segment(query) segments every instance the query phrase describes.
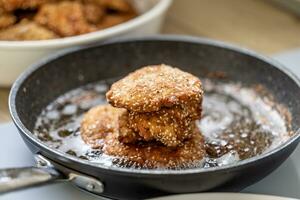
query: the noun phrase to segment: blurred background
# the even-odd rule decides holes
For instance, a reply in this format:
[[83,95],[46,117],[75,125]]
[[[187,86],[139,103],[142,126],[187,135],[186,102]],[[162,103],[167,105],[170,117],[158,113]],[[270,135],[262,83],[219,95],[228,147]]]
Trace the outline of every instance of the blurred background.
[[211,38],[237,44],[267,54],[272,54],[295,48],[300,47],[300,0],[183,0],[174,0],[173,4],[168,12],[164,27],[163,28],[163,33],[186,34]]
[[[267,55],[272,55],[295,49],[300,47],[300,0],[174,0],[166,15],[166,20],[162,27],[162,33],[167,34],[181,34],[205,37],[224,41],[246,47]],[[8,112],[7,101],[9,88],[0,88],[0,122],[5,122],[10,120]]]

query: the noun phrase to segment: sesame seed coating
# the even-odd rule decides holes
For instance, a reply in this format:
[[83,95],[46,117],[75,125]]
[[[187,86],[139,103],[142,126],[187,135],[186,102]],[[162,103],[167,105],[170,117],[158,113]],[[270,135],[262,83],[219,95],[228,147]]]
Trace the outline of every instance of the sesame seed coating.
[[[126,122],[128,128],[124,131],[120,131],[121,135],[120,141],[127,143],[135,142],[138,134],[143,140],[148,141],[154,140],[162,142],[166,146],[174,147],[179,145],[186,139],[190,137],[194,124],[194,120],[199,119],[201,115],[201,104],[196,105],[182,106],[175,106],[171,108],[163,108],[156,112],[142,113],[130,112],[124,112],[121,117],[119,123],[125,124]],[[142,140],[139,137],[138,140]]]
[[153,168],[172,168],[189,167],[196,163],[199,163],[205,157],[204,139],[195,123],[196,120],[201,118],[203,92],[200,80],[196,77],[190,74],[169,66],[163,65],[150,66],[140,69],[130,74],[121,80],[113,84],[111,88],[106,95],[108,102],[113,105],[99,106],[90,110],[85,116],[81,126],[83,140],[95,148],[101,148],[104,153],[116,157],[118,161],[127,165],[133,165],[138,167]]
[[144,67],[135,71],[124,78],[114,83],[106,95],[108,102],[115,107],[125,108],[130,111],[139,112],[154,112],[166,107],[172,107],[176,105],[187,104],[191,101],[201,103],[203,94],[201,82],[198,78],[189,73],[181,71],[182,70],[166,65],[162,64],[160,65],[156,65]]
[[90,145],[94,148],[99,148],[107,135],[118,131],[118,118],[121,113],[126,111],[125,109],[121,109],[115,108],[109,105],[100,105],[90,109],[84,116],[81,122],[80,133],[81,131],[81,136],[84,142]]
[[128,112],[126,111],[121,113],[118,120],[119,125],[118,138],[119,141],[125,143],[134,143],[138,141],[143,140],[143,138],[135,131],[130,127],[128,119]]
[[93,148],[100,148],[107,154],[115,157],[124,163],[130,165],[147,168],[171,168],[190,167],[200,163],[206,154],[204,146],[204,139],[195,125],[194,126],[189,139],[187,139],[179,146],[171,148],[162,144],[161,142],[139,140],[134,143],[125,143],[119,140],[119,135],[123,125],[118,122],[119,118],[127,111],[124,109],[115,108],[109,105],[101,105],[91,109],[85,114],[81,124],[81,136],[85,143],[89,144]]
[[204,146],[204,139],[197,128],[195,128],[192,133],[192,137],[184,142],[182,146],[174,148],[167,147],[156,142],[143,142],[127,144],[120,142],[115,134],[108,135],[105,141],[103,150],[106,154],[114,156],[118,158],[120,162],[128,165],[132,165],[137,167],[148,168],[187,168],[199,165],[203,159],[206,153]]

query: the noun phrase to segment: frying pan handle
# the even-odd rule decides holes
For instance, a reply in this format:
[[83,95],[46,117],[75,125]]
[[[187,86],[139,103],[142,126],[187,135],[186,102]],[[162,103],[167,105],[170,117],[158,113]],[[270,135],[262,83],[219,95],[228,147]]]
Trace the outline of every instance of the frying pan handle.
[[[78,187],[93,193],[101,195],[104,191],[104,184],[99,180],[93,177],[86,175],[80,173],[64,167],[47,159],[47,158],[39,154],[36,154],[35,157],[37,167],[9,168],[11,169],[0,169],[0,195],[9,192],[17,190],[31,187],[35,187],[60,181],[69,181],[74,184]],[[61,172],[57,171],[58,168]]]
[[35,186],[39,186],[44,184],[48,184],[58,180],[65,180],[66,178],[61,174],[57,171],[51,168],[26,167],[22,168],[18,168],[0,169],[0,194],[1,194],[21,189]]

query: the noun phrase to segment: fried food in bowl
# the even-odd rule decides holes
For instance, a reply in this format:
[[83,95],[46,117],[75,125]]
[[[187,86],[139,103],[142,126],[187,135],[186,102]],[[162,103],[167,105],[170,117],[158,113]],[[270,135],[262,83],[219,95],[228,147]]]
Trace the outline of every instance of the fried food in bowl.
[[[35,23],[50,32],[53,32],[58,36],[54,37],[44,37],[42,36],[38,37],[35,35],[32,37],[9,37],[9,35],[3,34],[0,40],[39,40],[59,38],[79,35],[92,32],[122,23],[131,19],[137,16],[137,12],[133,6],[125,0],[65,0],[61,1],[55,0],[0,0],[0,32],[7,32],[6,28],[15,27],[19,27],[20,23],[22,23],[22,18],[16,13],[21,12],[25,15],[29,12],[31,17],[26,19],[30,21],[30,23]],[[27,36],[32,34],[26,34],[30,30],[24,29],[24,31]],[[14,34],[14,28],[8,30]]]
[[[173,0],[121,0],[117,1],[107,0],[72,0],[67,1],[49,0],[42,1],[34,0],[0,0],[0,32],[4,32],[0,41],[0,54],[1,58],[0,67],[0,87],[9,87],[20,74],[29,66],[44,57],[64,49],[78,46],[91,45],[115,37],[135,35],[146,35],[158,33],[165,17],[165,13]],[[24,20],[34,21],[37,14],[43,5],[58,4],[61,2],[78,2],[84,9],[85,17],[84,21],[87,21],[89,26],[95,27],[96,31],[78,35],[73,35],[69,37],[63,37],[59,34],[45,25],[40,25],[44,28],[56,34],[56,37],[12,37],[6,34],[6,29],[9,29],[17,25]],[[71,24],[67,24],[66,27],[60,27],[62,22],[58,21],[60,24],[55,24],[55,28],[66,34],[75,33],[79,31],[77,27],[75,32]],[[47,25],[51,20],[51,26],[53,26],[53,18],[43,16],[43,19],[47,20]],[[128,12],[128,8],[134,9],[134,12]],[[65,16],[61,12],[58,17]],[[44,2],[43,4],[34,3],[35,2]],[[70,22],[66,18],[64,22]],[[50,17],[54,17],[53,12]],[[69,30],[61,30],[67,28]],[[81,30],[78,32],[84,32]]]

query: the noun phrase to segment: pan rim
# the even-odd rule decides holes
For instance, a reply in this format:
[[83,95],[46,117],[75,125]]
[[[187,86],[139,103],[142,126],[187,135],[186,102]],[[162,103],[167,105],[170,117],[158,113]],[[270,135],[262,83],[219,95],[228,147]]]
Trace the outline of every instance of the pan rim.
[[91,48],[122,43],[142,42],[149,41],[162,42],[166,41],[173,42],[181,42],[195,44],[203,44],[234,51],[245,55],[250,56],[269,64],[273,67],[282,72],[295,82],[296,85],[300,88],[300,79],[282,64],[268,57],[251,50],[224,42],[210,39],[191,36],[167,35],[153,35],[155,36],[138,37],[132,38],[130,37],[114,39],[99,44],[82,47],[76,47],[58,52],[48,57],[42,59],[38,62],[32,65],[16,79],[12,87],[9,96],[9,109],[12,120],[21,132],[29,141],[43,150],[49,152],[58,158],[63,157],[65,162],[72,162],[102,169],[111,173],[126,174],[130,175],[135,174],[147,176],[160,175],[176,175],[202,173],[207,173],[219,171],[233,170],[233,169],[251,164],[256,161],[262,160],[284,149],[297,140],[300,139],[300,127],[296,130],[294,135],[285,142],[279,145],[273,149],[260,155],[234,163],[222,166],[209,168],[196,168],[180,170],[152,169],[141,169],[129,168],[111,167],[88,161],[75,157],[51,148],[36,138],[34,136],[25,126],[21,120],[16,109],[16,96],[21,87],[23,82],[33,73],[40,68],[45,67],[46,64],[66,55]]

